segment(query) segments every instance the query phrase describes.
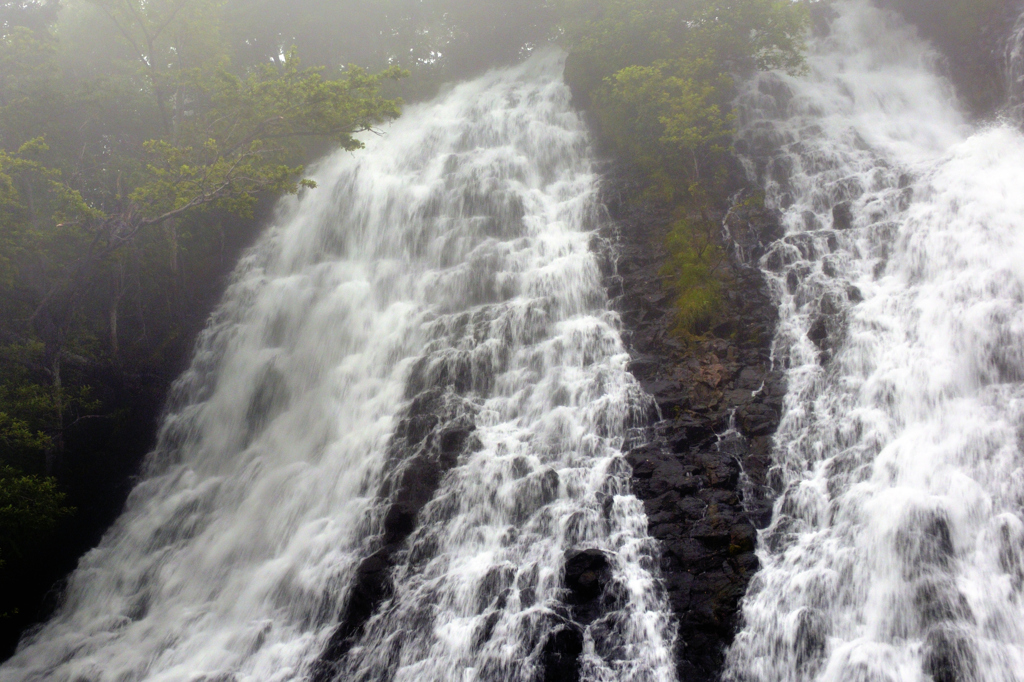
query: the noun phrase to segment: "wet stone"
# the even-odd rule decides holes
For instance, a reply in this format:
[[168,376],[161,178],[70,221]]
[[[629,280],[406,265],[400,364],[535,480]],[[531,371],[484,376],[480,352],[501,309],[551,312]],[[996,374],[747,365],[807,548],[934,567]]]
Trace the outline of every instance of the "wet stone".
[[560,625],[550,632],[542,647],[540,656],[541,670],[540,682],[578,682],[580,678],[580,657],[583,651],[584,640],[582,632],[576,627],[569,625]]
[[915,586],[913,602],[922,626],[926,628],[948,622],[974,622],[970,607],[965,596],[958,591],[952,580],[933,577],[925,577]]
[[[615,238],[620,265],[628,262],[628,274],[606,281],[610,293],[621,292],[615,306],[622,314],[624,338],[632,359],[630,368],[660,409],[638,425],[647,438],[624,455],[632,470],[631,490],[644,504],[650,534],[659,544],[660,575],[679,630],[675,655],[677,676],[688,682],[711,682],[719,679],[725,649],[734,635],[739,601],[756,569],[754,519],[762,523],[772,510],[770,493],[746,501],[739,490],[741,465],[756,489],[766,489],[770,437],[777,427],[784,388],[782,372],[771,372],[771,345],[778,316],[759,262],[778,272],[819,249],[817,236],[787,238],[778,212],[746,204],[715,216],[726,221],[731,242],[720,244],[728,257],[721,267],[732,283],[723,296],[723,305],[700,339],[682,340],[674,330],[675,318],[660,277],[667,254],[651,244],[664,244],[673,216],[644,202],[607,202],[617,226],[608,235]],[[595,598],[596,588],[584,588],[586,569],[566,569],[566,603],[575,621],[583,618],[604,629],[611,587]],[[605,189],[610,197],[617,197],[630,178],[621,168],[608,174]],[[781,140],[750,140],[749,146],[777,145]],[[587,614],[576,604],[584,595],[590,595]],[[583,565],[592,560],[600,570],[600,557],[576,558]],[[799,288],[801,273],[794,272],[792,288]]]
[[794,635],[793,649],[797,666],[805,671],[810,672],[817,669],[826,651],[829,632],[829,624],[827,619],[820,611],[813,609],[802,609],[797,616],[797,624]]
[[[391,570],[394,564],[394,554],[418,527],[420,512],[434,496],[443,477],[462,455],[482,446],[476,437],[471,406],[456,395],[436,389],[426,389],[410,401],[388,447],[387,475],[380,491],[380,497],[387,502],[380,548],[360,564],[350,596],[337,626],[311,672],[311,681],[318,682],[334,679],[366,624],[384,601],[392,594]],[[414,557],[430,553],[427,542],[418,544],[411,553]]]
[[828,322],[825,316],[820,316],[815,319],[807,333],[808,338],[820,349],[825,350],[828,346],[827,342],[829,338]]
[[797,274],[794,270],[790,270],[787,274],[787,277],[786,281],[787,285],[787,289],[790,294],[795,294],[799,286],[800,282],[799,276]]
[[835,205],[832,209],[833,225],[833,229],[840,230],[848,230],[853,226],[854,218],[851,201],[844,201]]
[[908,515],[895,535],[894,541],[897,554],[904,563],[904,573],[910,578],[916,577],[932,569],[943,571],[948,567],[954,556],[954,549],[948,518],[944,511],[937,510],[916,510]]
[[978,679],[977,661],[973,644],[966,634],[954,627],[943,626],[931,629],[925,640],[922,670],[931,677],[934,682],[974,682]]
[[582,604],[597,598],[602,592],[611,575],[611,569],[606,553],[597,549],[588,549],[580,551],[571,552],[567,555],[565,563],[565,585],[570,593],[569,603]]

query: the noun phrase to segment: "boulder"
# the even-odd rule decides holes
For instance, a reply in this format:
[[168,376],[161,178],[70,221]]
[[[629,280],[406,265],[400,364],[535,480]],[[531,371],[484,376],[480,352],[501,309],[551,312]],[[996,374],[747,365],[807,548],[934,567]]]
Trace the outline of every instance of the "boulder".
[[833,225],[833,229],[840,230],[848,230],[853,226],[854,218],[851,201],[844,201],[835,205],[832,209]]

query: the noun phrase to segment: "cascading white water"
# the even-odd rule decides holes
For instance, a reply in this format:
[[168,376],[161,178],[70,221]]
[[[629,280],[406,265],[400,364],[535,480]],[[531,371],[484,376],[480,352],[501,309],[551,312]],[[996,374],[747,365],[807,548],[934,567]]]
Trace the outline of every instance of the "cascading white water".
[[743,605],[744,625],[728,655],[726,680],[746,681],[925,682],[1024,680],[1024,149],[1024,135],[1010,124],[972,128],[961,118],[949,85],[933,70],[934,54],[900,19],[859,0],[835,3],[830,35],[812,40],[807,75],[770,74],[752,83],[742,100],[743,134],[751,170],[767,181],[769,202],[783,209],[787,235],[762,261],[781,308],[775,356],[787,369],[789,395],[776,441],[774,479],[780,493],[772,524],[759,537],[762,566]]
[[1024,13],[1018,19],[1006,42],[1004,63],[1007,97],[1007,109],[1010,116],[1016,120],[1018,124],[1024,125]]
[[420,515],[419,529],[395,552],[395,586],[344,661],[342,678],[420,680],[535,679],[542,637],[565,615],[560,574],[567,549],[596,547],[610,553],[616,602],[584,632],[582,673],[585,680],[672,680],[672,626],[647,569],[652,549],[641,504],[628,493],[628,470],[620,453],[632,419],[646,407],[624,351],[589,241],[601,217],[585,128],[570,106],[558,54],[549,54],[457,87],[434,103],[412,108],[380,138],[368,137],[365,151],[329,157],[317,170],[318,189],[284,205],[276,225],[245,257],[180,382],[143,482],[133,491],[125,514],[71,577],[64,606],[0,670],[0,681],[293,680],[309,678],[345,608],[359,563],[379,547],[391,466],[405,466],[394,431],[421,388],[473,424],[474,446],[464,450]]

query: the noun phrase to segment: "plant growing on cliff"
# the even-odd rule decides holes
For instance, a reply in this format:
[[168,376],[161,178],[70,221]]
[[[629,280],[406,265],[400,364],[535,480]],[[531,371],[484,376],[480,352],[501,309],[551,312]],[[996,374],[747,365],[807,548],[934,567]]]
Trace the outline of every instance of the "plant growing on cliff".
[[667,278],[675,294],[676,321],[675,331],[685,338],[706,332],[711,321],[721,302],[722,293],[726,283],[720,274],[726,255],[723,249],[716,243],[717,223],[705,212],[699,211],[676,219],[671,226],[666,242],[669,255],[661,273]]
[[666,245],[669,255],[664,272],[677,296],[678,330],[688,334],[703,329],[718,303],[725,283],[720,277],[721,249],[713,242],[717,231],[714,209],[726,202],[727,163],[731,149],[734,115],[731,109],[737,80],[764,69],[800,70],[807,14],[805,5],[784,0],[562,0],[571,52],[565,74],[579,101],[593,111],[602,141],[644,177],[646,198],[667,204],[675,218]]
[[691,187],[696,184],[704,186],[715,181],[716,161],[729,147],[732,117],[725,98],[730,91],[731,81],[728,76],[716,72],[710,59],[691,59],[660,60],[649,66],[631,66],[620,70],[608,78],[593,94],[595,110],[607,140],[645,173],[652,188],[670,202],[680,195],[689,196]]

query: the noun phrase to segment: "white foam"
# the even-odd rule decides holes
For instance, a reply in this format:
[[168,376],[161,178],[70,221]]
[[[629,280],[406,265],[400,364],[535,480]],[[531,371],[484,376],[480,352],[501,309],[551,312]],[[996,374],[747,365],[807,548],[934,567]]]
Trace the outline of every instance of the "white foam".
[[[780,495],[771,527],[761,534],[759,552],[763,567],[743,605],[744,626],[729,653],[727,680],[920,681],[943,673],[943,679],[1003,681],[1024,679],[1022,502],[1024,497],[1024,196],[1020,182],[1024,159],[1024,135],[1008,124],[976,130],[965,124],[948,84],[936,72],[932,50],[894,16],[861,2],[842,2],[830,36],[815,40],[806,77],[771,74],[752,84],[743,101],[745,137],[754,142],[767,136],[783,146],[781,155],[763,165],[751,154],[750,167],[769,181],[769,201],[784,208],[789,246],[764,260],[782,312],[775,359],[788,367],[789,393],[775,448]],[[853,229],[833,233],[831,208],[842,201],[852,202]],[[807,334],[824,314],[831,336],[824,359]]]

